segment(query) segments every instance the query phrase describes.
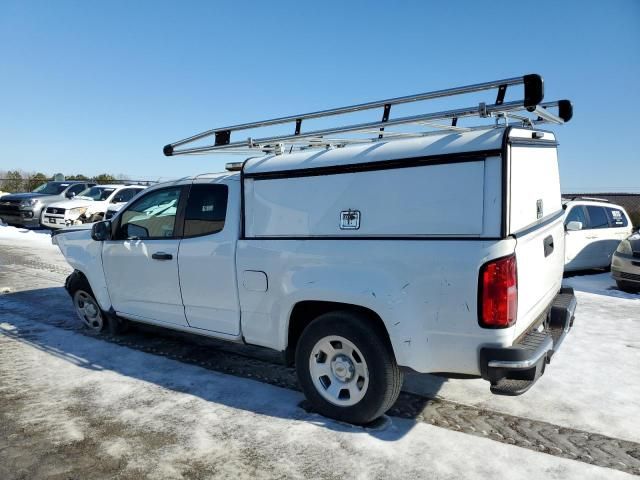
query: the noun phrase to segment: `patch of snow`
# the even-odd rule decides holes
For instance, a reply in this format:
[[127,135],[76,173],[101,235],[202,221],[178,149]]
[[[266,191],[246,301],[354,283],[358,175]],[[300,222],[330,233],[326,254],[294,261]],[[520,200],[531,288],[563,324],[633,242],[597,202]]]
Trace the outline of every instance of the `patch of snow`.
[[[240,468],[240,477],[256,470],[246,467],[246,457],[264,458],[261,472],[273,467],[274,471],[261,476],[328,476],[321,466],[323,459],[321,440],[328,443],[327,456],[336,457],[338,476],[383,477],[387,475],[406,478],[436,474],[443,478],[480,477],[498,473],[499,457],[509,465],[509,476],[536,478],[553,470],[552,479],[585,473],[592,478],[612,477],[620,473],[603,470],[582,470],[571,462],[501,444],[395,418],[391,427],[379,433],[348,427],[305,412],[296,406],[302,397],[297,393],[196,368],[89,338],[67,337],[73,334],[12,317],[1,311],[0,335],[20,343],[11,330],[36,326],[44,330],[33,347],[14,355],[0,343],[0,377],[4,382],[3,367],[30,365],[5,388],[18,388],[24,381],[34,397],[33,406],[40,409],[39,420],[54,430],[59,423],[69,422],[68,438],[93,434],[91,428],[59,412],[48,416],[47,409],[62,409],[82,404],[82,397],[104,417],[131,426],[126,435],[101,439],[105,453],[125,459],[129,469],[138,461],[157,477],[181,475],[189,458],[204,462],[224,462],[226,451],[232,451],[229,468]],[[564,283],[575,288],[578,299],[576,323],[540,381],[527,393],[516,398],[491,395],[487,381],[443,379],[429,375],[409,375],[403,389],[496,411],[639,442],[640,434],[635,421],[640,414],[640,383],[637,372],[640,359],[640,296],[618,291],[609,273],[569,277]],[[6,246],[29,257],[40,257],[53,264],[67,264],[56,246],[49,244],[48,234],[0,226],[0,254]],[[0,279],[9,279],[12,290],[21,291],[52,285],[60,286],[66,276],[21,266],[0,265]],[[172,435],[176,443],[147,455],[135,434]],[[468,472],[451,457],[451,453],[469,450],[471,459]],[[488,466],[484,465],[483,448],[498,455]],[[389,451],[406,451],[407,465]],[[301,446],[290,443],[285,432],[290,432]],[[452,451],[442,453],[436,443],[441,442]],[[48,395],[56,401],[37,400]],[[345,458],[352,450],[358,458]],[[69,374],[69,384],[62,377]]]
[[249,478],[436,478],[449,479],[502,477],[507,470],[509,478],[590,479],[616,479],[633,478],[626,474],[412,421],[394,418],[385,430],[371,431],[334,422],[298,408],[302,394],[249,380],[225,375],[123,347],[17,317],[5,320],[18,330],[0,332],[0,393],[19,390],[28,401],[20,408],[14,405],[13,419],[28,428],[46,429],[57,444],[89,437],[103,454],[117,458],[123,475],[134,474],[142,478],[181,478],[196,470],[220,477]]
[[[602,273],[600,274],[589,274],[572,276],[564,279],[563,284],[572,287],[576,290],[607,296],[640,301],[640,294],[636,293],[629,293],[619,290],[615,282],[610,273]],[[637,304],[638,313],[640,316],[640,304]]]
[[0,224],[0,240],[16,240],[52,246],[50,232],[45,230],[31,230],[31,229],[9,226],[5,224]]

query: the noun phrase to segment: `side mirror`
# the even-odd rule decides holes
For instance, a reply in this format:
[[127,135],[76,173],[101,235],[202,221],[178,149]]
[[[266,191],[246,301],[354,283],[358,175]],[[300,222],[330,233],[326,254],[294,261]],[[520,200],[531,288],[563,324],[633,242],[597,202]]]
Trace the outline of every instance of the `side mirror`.
[[93,223],[91,236],[93,240],[97,241],[101,241],[110,240],[111,238],[112,225],[110,221],[101,221],[94,224]]
[[70,199],[76,196],[76,193],[71,191],[69,191],[65,194],[66,198]]
[[566,226],[566,231],[578,231],[583,229],[583,223],[578,221],[570,221]]

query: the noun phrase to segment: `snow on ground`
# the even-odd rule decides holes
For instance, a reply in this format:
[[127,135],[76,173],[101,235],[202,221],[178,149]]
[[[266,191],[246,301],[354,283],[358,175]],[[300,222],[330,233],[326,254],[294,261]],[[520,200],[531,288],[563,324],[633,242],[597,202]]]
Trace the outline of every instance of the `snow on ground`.
[[[21,269],[25,264],[40,270],[39,276],[58,280],[59,285],[63,285],[66,277],[72,270],[60,252],[59,248],[51,243],[51,237],[48,230],[31,230],[23,228],[18,228],[4,225],[0,223],[0,254],[6,263],[16,269]],[[0,270],[0,293],[7,293],[15,290],[15,280]],[[30,281],[26,275],[24,281]]]
[[[0,403],[15,410],[13,417],[27,433],[39,428],[53,442],[72,452],[72,446],[96,441],[96,455],[120,465],[133,476],[170,477],[206,472],[243,477],[309,477],[412,478],[430,475],[438,478],[487,477],[508,471],[510,477],[591,478],[624,478],[619,473],[424,424],[395,418],[391,426],[381,431],[368,431],[339,424],[299,409],[300,394],[240,378],[226,376],[30,321],[27,312],[15,317],[0,311]],[[638,442],[640,437],[637,421],[640,411],[640,296],[619,292],[608,273],[569,277],[564,283],[577,289],[578,304],[575,325],[540,381],[521,397],[502,397],[491,395],[484,380],[449,380],[429,375],[410,375],[403,389],[482,408]],[[56,247],[50,244],[49,234],[0,226],[0,255],[11,268],[0,269],[0,294],[4,281],[21,290],[38,289],[34,274],[48,285],[61,285],[70,270]],[[0,436],[0,458],[7,455]]]
[[598,274],[589,274],[575,275],[565,279],[563,283],[568,286],[572,287],[576,290],[589,293],[611,297],[636,301],[639,315],[640,315],[640,293],[628,293],[618,289],[615,282],[609,273],[602,273]]
[[59,251],[56,245],[52,245],[50,233],[48,230],[34,230],[25,228],[21,228],[5,225],[0,219],[0,240],[16,240],[20,242],[28,242],[28,243],[44,247],[48,247],[52,250]]
[[[298,408],[302,394],[245,379],[225,375],[87,337],[12,315],[5,315],[0,325],[0,399],[14,410],[10,419],[19,425],[22,431],[39,431],[48,438],[47,449],[86,447],[100,462],[96,469],[110,462],[118,466],[118,476],[125,478],[173,478],[210,476],[244,478],[487,478],[509,473],[509,478],[591,479],[632,477],[626,474],[420,423],[394,418],[381,430],[368,430],[337,423]],[[74,462],[54,468],[58,476],[73,474]],[[45,466],[35,466],[43,477],[49,474]],[[42,453],[35,448],[30,453],[35,459]],[[5,449],[1,455],[11,455],[11,449]],[[4,468],[12,464],[5,457]]]
[[405,390],[423,394],[429,394],[461,403],[519,416],[638,442],[640,441],[640,429],[636,420],[640,413],[640,295],[623,293],[615,289],[615,283],[608,273],[565,278],[564,284],[575,287],[578,303],[574,326],[540,380],[526,394],[516,397],[498,396],[491,394],[486,381],[445,379],[428,375],[412,375],[406,381]]

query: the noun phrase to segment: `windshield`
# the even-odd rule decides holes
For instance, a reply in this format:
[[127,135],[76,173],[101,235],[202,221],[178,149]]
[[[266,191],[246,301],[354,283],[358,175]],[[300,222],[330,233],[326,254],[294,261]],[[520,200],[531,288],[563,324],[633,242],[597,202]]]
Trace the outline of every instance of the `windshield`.
[[49,182],[39,186],[33,190],[33,193],[36,193],[50,195],[57,195],[63,192],[70,184],[68,183]]
[[90,199],[96,201],[104,201],[114,192],[115,188],[108,188],[99,186],[95,186],[87,189],[81,192],[76,198],[81,197],[86,199]]

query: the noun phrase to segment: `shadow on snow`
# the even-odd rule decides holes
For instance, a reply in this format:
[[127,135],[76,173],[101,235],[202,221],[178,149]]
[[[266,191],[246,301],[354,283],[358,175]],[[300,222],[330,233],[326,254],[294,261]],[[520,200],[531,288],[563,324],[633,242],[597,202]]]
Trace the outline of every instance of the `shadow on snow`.
[[[58,328],[77,328],[79,324],[66,291],[61,287],[56,287],[10,293],[0,296],[0,321],[13,327],[0,329],[0,333],[74,365],[92,371],[110,371],[171,390],[196,396],[206,401],[278,418],[306,421],[336,431],[369,434],[381,440],[392,441],[402,437],[417,423],[416,416],[429,409],[432,399],[411,394],[412,414],[403,414],[401,419],[375,421],[370,426],[361,427],[335,421],[311,412],[298,389],[294,368],[278,363],[281,354],[265,348],[235,344],[147,325],[138,325],[124,336],[114,339],[106,335],[87,332],[86,342],[74,332],[72,340]],[[426,395],[435,396],[447,378],[425,374]]]

